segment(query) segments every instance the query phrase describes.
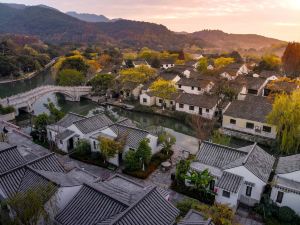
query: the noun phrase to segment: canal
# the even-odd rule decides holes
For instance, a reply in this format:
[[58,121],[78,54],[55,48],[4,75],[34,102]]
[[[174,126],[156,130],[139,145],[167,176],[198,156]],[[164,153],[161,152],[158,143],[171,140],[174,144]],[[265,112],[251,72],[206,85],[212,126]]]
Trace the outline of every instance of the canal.
[[[155,133],[163,129],[175,136],[179,145],[183,148],[190,148],[193,152],[197,150],[198,146],[198,142],[196,138],[194,138],[194,133],[193,129],[185,124],[184,121],[180,121],[162,116],[145,113],[135,112],[113,107],[105,108],[94,103],[88,100],[84,99],[79,102],[67,102],[61,94],[48,94],[37,100],[33,107],[34,109],[34,115],[38,115],[42,113],[49,113],[44,104],[50,101],[52,102],[65,113],[72,112],[84,115],[91,115],[102,112],[113,118],[126,117],[130,119],[136,123],[138,127]],[[28,91],[37,87],[44,85],[56,84],[50,70],[47,70],[30,79],[4,84],[0,84],[0,96],[1,98],[9,96]],[[30,132],[30,115],[26,114],[20,114],[16,121],[17,124],[27,131]]]

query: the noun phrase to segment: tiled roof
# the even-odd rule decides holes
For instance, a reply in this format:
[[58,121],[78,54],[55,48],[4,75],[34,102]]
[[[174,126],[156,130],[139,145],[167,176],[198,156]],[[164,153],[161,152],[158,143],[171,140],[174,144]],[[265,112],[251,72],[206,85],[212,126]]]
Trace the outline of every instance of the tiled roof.
[[254,77],[250,75],[243,75],[245,76],[240,76],[235,80],[238,82],[246,85],[247,88],[253,90],[258,90],[263,87],[264,84],[266,80],[266,78],[258,77]]
[[199,212],[195,210],[191,209],[186,215],[178,224],[179,225],[214,225],[211,219],[205,219],[205,218],[202,213]]
[[159,76],[159,78],[166,80],[167,80],[171,81],[177,77],[175,76],[179,76],[178,75],[177,73],[169,72],[163,72],[165,73],[160,73]]
[[252,149],[244,160],[242,165],[245,167],[256,176],[260,179],[265,182],[267,182],[271,173],[275,160],[275,158],[255,144],[254,144]]
[[58,160],[57,156],[53,153],[39,158],[33,161],[28,163],[28,165],[34,169],[42,170],[46,171],[59,172],[65,172],[65,170],[62,165]]
[[55,219],[59,224],[66,225],[94,225],[101,222],[111,218],[111,217],[115,216],[125,210],[127,207],[126,205],[114,198],[97,190],[92,187],[84,184],[80,190],[75,196],[67,205],[63,210],[59,212]]
[[74,134],[75,132],[67,129],[62,132],[56,135],[56,138],[60,140],[63,140]]
[[219,98],[217,96],[205,95],[199,95],[184,93],[182,93],[177,97],[176,102],[180,104],[185,104],[193,106],[197,106],[202,108],[211,109],[217,105],[218,101]]
[[207,142],[203,142],[200,147],[200,149],[196,156],[196,160],[201,163],[216,167],[218,168],[222,168],[228,164],[238,159],[247,155],[247,153],[240,151],[236,149],[225,146],[215,144]]
[[173,59],[162,59],[160,60],[161,64],[174,64],[175,62],[175,60]]
[[53,181],[51,183],[55,183],[59,185],[55,180],[51,180],[43,174],[45,171],[52,172],[61,173],[65,171],[58,161],[54,154],[49,154],[38,159],[21,166],[15,168],[4,173],[0,174],[0,186],[7,196],[10,197],[14,194],[18,192],[24,192],[30,189],[33,189],[42,186],[46,186],[50,184],[50,180]]
[[[151,188],[143,197],[115,218],[108,224],[113,225],[169,225],[174,224],[175,220],[179,213],[179,210],[175,208],[172,204],[165,200],[157,190],[156,187]],[[101,222],[99,225],[103,225]]]
[[224,171],[220,179],[217,181],[216,186],[217,187],[221,188],[225,190],[233,193],[237,193],[243,183],[243,180],[244,178],[235,174],[234,174]]
[[195,87],[206,88],[211,82],[211,81],[204,79],[199,79],[187,78],[183,78],[181,79],[175,84],[184,86]]
[[300,171],[300,154],[295,154],[297,155],[293,155],[284,157],[280,157],[278,162],[276,170],[276,174],[282,174],[289,173],[297,171]]
[[133,64],[136,65],[148,65],[148,62],[145,60],[133,60]]
[[56,125],[66,128],[72,125],[73,123],[86,118],[86,117],[76,114],[72,113],[68,113],[68,114],[55,124]]
[[26,163],[26,161],[22,155],[20,153],[17,148],[17,146],[14,146],[12,147],[8,145],[2,145],[3,148],[0,151],[0,174],[17,167]]
[[142,130],[135,127],[133,127],[117,124],[115,124],[110,127],[117,135],[117,136],[126,137],[126,145],[134,149],[136,149],[139,145],[142,140],[146,138],[149,133],[148,131]]
[[87,134],[102,128],[110,125],[114,123],[105,115],[103,114],[99,114],[88,118],[83,119],[74,123],[74,124],[82,133]]
[[297,191],[295,192],[300,193],[300,182],[290,179],[284,178],[285,177],[275,176],[274,179],[274,184],[276,187],[280,187],[286,189],[288,189],[290,191]]
[[260,96],[253,96],[248,95],[245,100],[237,100],[233,101],[223,115],[228,116],[235,118],[238,118],[265,123],[267,115],[271,112],[272,108],[272,104],[268,98]]

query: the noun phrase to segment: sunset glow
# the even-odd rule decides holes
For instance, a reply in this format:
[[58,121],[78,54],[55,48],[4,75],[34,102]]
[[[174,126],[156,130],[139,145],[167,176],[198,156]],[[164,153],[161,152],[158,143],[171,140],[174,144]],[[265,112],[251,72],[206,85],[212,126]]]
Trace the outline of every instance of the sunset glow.
[[54,7],[64,12],[69,11],[74,11],[84,13],[102,14],[110,18],[120,18],[153,22],[165,25],[170,29],[174,31],[185,31],[189,32],[198,31],[204,29],[219,29],[231,33],[254,33],[276,38],[289,41],[300,41],[300,0],[212,0],[208,1],[200,0],[151,0],[71,0],[7,0],[0,2],[15,3],[21,3],[31,5],[43,4]]

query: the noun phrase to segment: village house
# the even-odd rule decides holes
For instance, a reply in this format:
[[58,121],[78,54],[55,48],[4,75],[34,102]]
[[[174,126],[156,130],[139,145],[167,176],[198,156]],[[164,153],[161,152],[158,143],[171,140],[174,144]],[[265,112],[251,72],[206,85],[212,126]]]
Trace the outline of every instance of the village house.
[[267,183],[275,160],[275,158],[266,152],[255,143],[255,144],[237,149],[208,142],[202,142],[202,143],[196,157],[195,161],[191,163],[191,170],[193,170],[201,172],[207,169],[214,178],[214,182],[211,182],[210,187],[216,194],[216,202],[223,204],[227,204],[235,210],[240,203],[250,206],[253,206],[260,201],[262,194]]
[[47,126],[47,134],[48,140],[54,142],[61,151],[68,153],[74,149],[78,141],[83,139],[89,141],[93,152],[101,152],[99,140],[99,137],[105,137],[114,140],[120,136],[124,136],[126,143],[122,152],[122,153],[108,160],[111,163],[118,166],[127,151],[132,150],[136,150],[140,142],[144,139],[149,139],[150,143],[149,144],[152,150],[152,154],[155,154],[158,150],[157,137],[144,130],[138,129],[129,119],[123,119],[115,123],[110,120],[106,115],[102,114],[94,115],[96,116],[86,117],[81,116],[71,113],[69,113],[61,120],[54,124]]
[[175,60],[173,59],[164,59],[160,60],[161,64],[161,68],[167,70],[165,69],[169,69],[175,67]]
[[198,95],[185,93],[181,93],[176,99],[176,111],[183,112],[200,116],[208,119],[212,119],[217,113],[217,106],[219,102],[219,98],[217,96],[207,95]]
[[[170,196],[169,192],[159,187],[153,185],[145,186],[120,175],[116,175],[104,180],[76,167],[67,172],[54,153],[48,154],[30,161],[26,161],[20,154],[17,148],[0,142],[0,158],[1,162],[5,162],[2,157],[4,155],[8,163],[1,164],[0,181],[0,196],[2,200],[12,198],[18,193],[23,194],[29,191],[41,191],[53,187],[47,193],[49,196],[43,205],[49,216],[49,220],[45,221],[41,218],[39,224],[75,225],[96,224],[114,225],[118,224],[161,225],[173,225],[179,212],[168,200]],[[13,210],[11,215],[14,215]]]
[[233,63],[221,69],[220,74],[220,76],[229,80],[233,80],[237,78],[239,75],[248,74],[250,72],[246,65],[246,64]]
[[248,74],[250,75],[245,75],[237,77],[234,81],[235,82],[242,84],[246,89],[246,94],[261,96],[263,95],[264,89],[267,84],[269,80],[266,78],[261,77],[257,74]]
[[150,68],[151,67],[149,63],[145,60],[133,60],[132,63],[135,68],[141,66],[146,66]]
[[299,205],[300,199],[300,154],[296,154],[298,155],[293,155],[284,157],[280,157],[276,168],[275,175],[273,180],[272,185],[271,199],[280,207],[287,206],[294,210],[300,216],[300,203]]
[[204,79],[185,78],[181,78],[176,84],[177,89],[181,90],[186,93],[192,94],[199,95],[210,92],[214,85],[214,82],[210,81],[212,80]]
[[271,125],[267,123],[267,115],[271,112],[272,108],[272,104],[271,100],[265,97],[259,96],[247,95],[244,100],[234,100],[223,114],[222,131],[223,132],[231,136],[233,136],[251,141],[259,142],[265,144],[271,144],[276,138],[277,133],[276,126]]
[[290,80],[288,80],[288,78],[281,77],[277,77],[276,79],[269,80],[269,81],[266,86],[265,86],[263,95],[265,96],[269,96],[271,94],[278,94],[283,93],[290,94],[297,89],[299,89],[300,87],[300,80],[298,83],[294,81]]

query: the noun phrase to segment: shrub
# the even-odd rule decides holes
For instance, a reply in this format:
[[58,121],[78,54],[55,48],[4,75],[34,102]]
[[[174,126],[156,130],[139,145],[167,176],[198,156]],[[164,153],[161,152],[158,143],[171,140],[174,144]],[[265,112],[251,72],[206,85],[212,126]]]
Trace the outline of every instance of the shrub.
[[282,207],[280,207],[279,210],[278,215],[278,219],[282,222],[291,222],[295,216],[295,212],[290,208],[286,206]]
[[180,216],[184,217],[188,212],[189,210],[193,208],[193,205],[198,204],[200,203],[197,200],[189,198],[187,198],[182,201],[177,203],[176,206],[180,211]]
[[76,154],[79,156],[90,156],[91,154],[91,148],[90,143],[86,140],[79,140],[76,145],[75,149],[74,149]]
[[2,115],[8,114],[16,111],[15,110],[12,106],[3,107],[1,104],[0,107],[0,114],[4,114]]

